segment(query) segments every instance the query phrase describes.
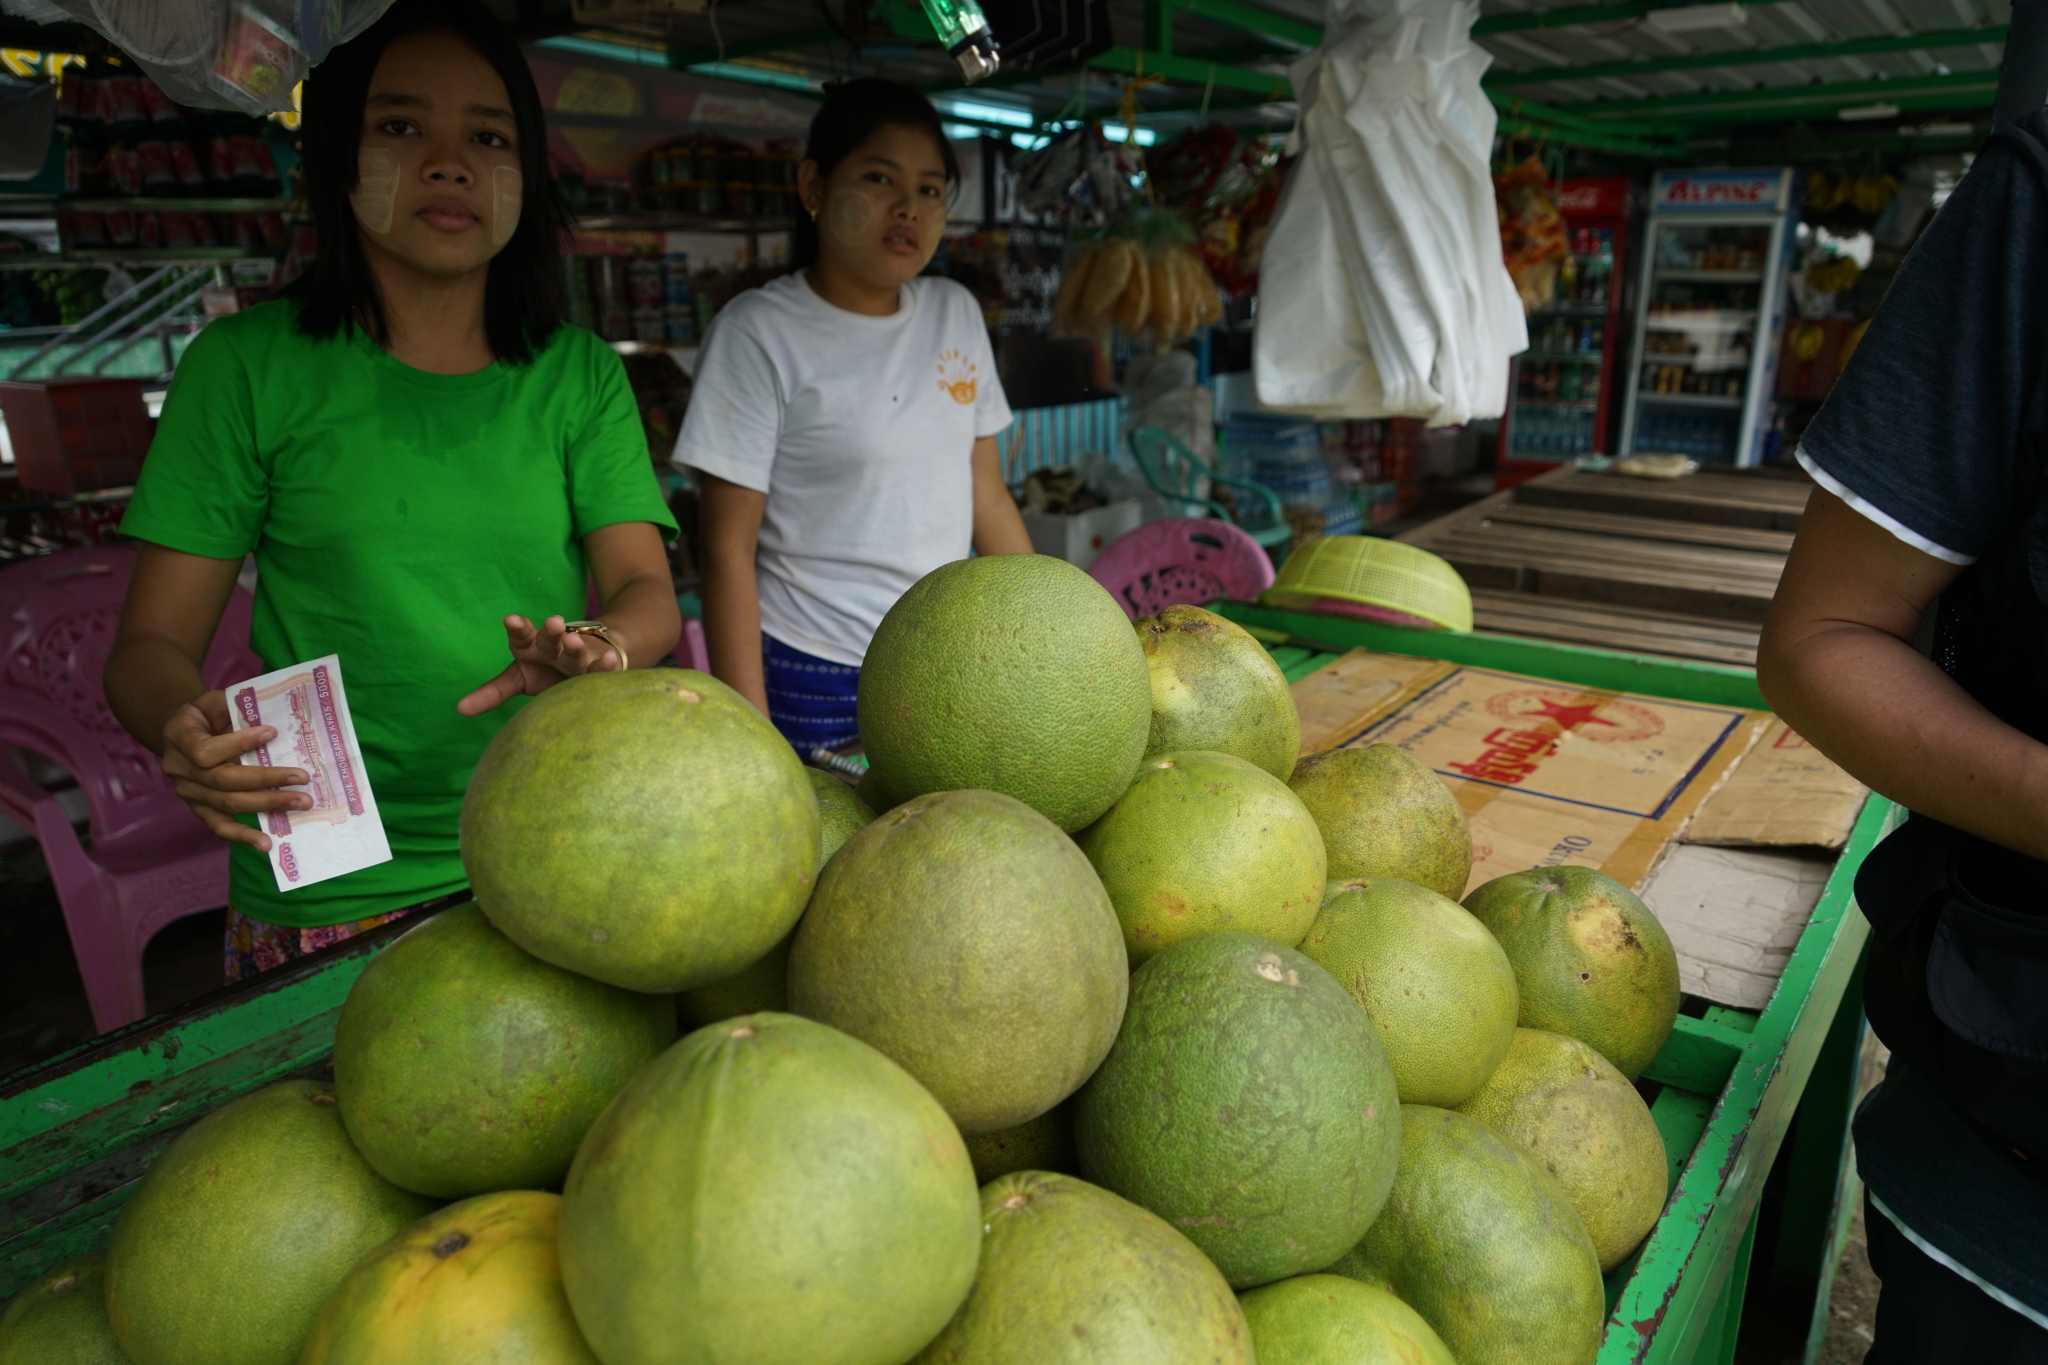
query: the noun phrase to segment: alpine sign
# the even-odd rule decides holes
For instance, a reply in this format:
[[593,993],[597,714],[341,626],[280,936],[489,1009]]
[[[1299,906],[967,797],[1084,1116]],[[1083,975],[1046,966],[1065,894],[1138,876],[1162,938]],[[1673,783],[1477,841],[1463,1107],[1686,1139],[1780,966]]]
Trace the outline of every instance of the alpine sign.
[[1652,211],[1754,213],[1774,213],[1785,207],[1790,188],[1791,172],[1782,168],[1747,170],[1661,171],[1655,176],[1652,189]]

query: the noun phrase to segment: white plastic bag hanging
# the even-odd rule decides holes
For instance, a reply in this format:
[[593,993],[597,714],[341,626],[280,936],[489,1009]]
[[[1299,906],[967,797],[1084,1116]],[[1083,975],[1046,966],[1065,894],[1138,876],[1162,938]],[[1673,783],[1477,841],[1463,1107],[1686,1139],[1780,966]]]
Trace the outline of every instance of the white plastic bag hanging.
[[1253,370],[1264,405],[1323,418],[1418,416],[1440,426],[1500,415],[1506,399],[1508,358],[1528,345],[1522,312],[1501,258],[1488,159],[1496,116],[1478,81],[1491,59],[1468,36],[1479,7],[1474,0],[1331,0],[1325,46],[1294,65],[1301,153],[1274,217],[1261,279]]
[[131,58],[176,102],[193,107],[231,109],[254,114],[291,110],[293,88],[336,46],[371,26],[394,0],[37,0],[40,4],[89,25]]

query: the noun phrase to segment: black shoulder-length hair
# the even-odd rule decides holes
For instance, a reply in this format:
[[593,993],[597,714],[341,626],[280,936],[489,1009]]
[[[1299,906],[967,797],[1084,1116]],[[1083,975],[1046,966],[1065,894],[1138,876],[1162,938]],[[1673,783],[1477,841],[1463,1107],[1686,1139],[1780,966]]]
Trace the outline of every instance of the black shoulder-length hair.
[[[881,128],[903,126],[927,131],[937,144],[950,188],[958,184],[961,173],[955,150],[946,136],[938,112],[924,95],[906,85],[876,77],[846,81],[832,90],[810,123],[803,159],[816,162],[821,176],[829,176],[836,166]],[[791,236],[789,258],[792,270],[807,269],[817,262],[820,243],[816,224],[800,207]]]
[[498,357],[514,364],[528,363],[562,323],[566,305],[561,248],[569,217],[557,191],[548,156],[544,109],[531,72],[513,36],[476,0],[400,0],[373,26],[336,50],[308,76],[303,89],[300,143],[307,200],[319,239],[317,258],[291,290],[304,300],[297,328],[308,337],[333,338],[360,324],[381,343],[389,343],[386,315],[359,240],[349,196],[356,186],[363,119],[372,76],[385,49],[395,38],[419,32],[452,31],[475,49],[502,79],[511,103],[523,182],[522,208],[515,233],[487,266],[484,325],[489,344]]

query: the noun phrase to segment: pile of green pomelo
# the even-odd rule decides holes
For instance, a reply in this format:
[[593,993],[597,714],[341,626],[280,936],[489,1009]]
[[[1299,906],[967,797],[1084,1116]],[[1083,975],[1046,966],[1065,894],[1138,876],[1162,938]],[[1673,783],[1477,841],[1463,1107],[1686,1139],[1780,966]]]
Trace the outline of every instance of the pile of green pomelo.
[[1464,813],[1444,782],[1393,745],[1299,755],[1299,722],[1286,679],[1256,639],[1218,615],[1183,606],[1131,625],[1105,590],[1061,560],[1020,555],[955,562],[917,583],[881,624],[861,676],[858,720],[872,768],[858,790],[809,768],[745,700],[707,675],[670,669],[590,675],[547,691],[505,726],[469,785],[461,839],[477,902],[420,922],[368,964],[338,1016],[331,1083],[286,1079],[212,1112],[170,1143],[139,1183],[105,1251],[54,1270],[19,1295],[0,1322],[0,1365],[570,1365],[1165,1365],[1574,1364],[1595,1359],[1605,1319],[1602,1276],[1627,1260],[1660,1214],[1669,1176],[1660,1134],[1633,1083],[1665,1041],[1678,1006],[1677,964],[1665,932],[1631,892],[1590,868],[1536,868],[1465,891],[1473,855]]

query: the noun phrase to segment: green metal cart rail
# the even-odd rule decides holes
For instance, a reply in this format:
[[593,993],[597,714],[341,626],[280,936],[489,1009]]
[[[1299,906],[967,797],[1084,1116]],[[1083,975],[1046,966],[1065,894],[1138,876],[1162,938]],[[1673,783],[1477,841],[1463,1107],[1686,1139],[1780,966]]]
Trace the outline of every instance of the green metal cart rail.
[[[1672,1163],[1673,1191],[1662,1218],[1637,1256],[1609,1277],[1610,1319],[1600,1362],[1731,1362],[1765,1181],[1805,1093],[1807,1115],[1788,1158],[1808,1168],[1807,1185],[1825,1192],[1796,1220],[1789,1211],[1777,1235],[1778,1261],[1820,1267],[1839,1245],[1841,1170],[1861,1010],[1853,988],[1867,927],[1849,900],[1854,869],[1894,818],[1887,802],[1868,803],[1768,1006],[1760,1013],[1713,1008],[1681,1019],[1645,1078],[1659,1087],[1651,1106]],[[58,1262],[105,1245],[119,1211],[150,1162],[191,1122],[241,1094],[287,1076],[319,1073],[328,1066],[338,1009],[366,964],[407,926],[400,922],[101,1039],[0,1082],[0,1300]],[[1223,603],[1224,613],[1260,631],[1291,680],[1304,676],[1344,649],[1360,646],[1686,700],[1761,706],[1752,676],[1739,670],[1642,660],[1600,651],[1496,637],[1417,633],[1357,622]]]

